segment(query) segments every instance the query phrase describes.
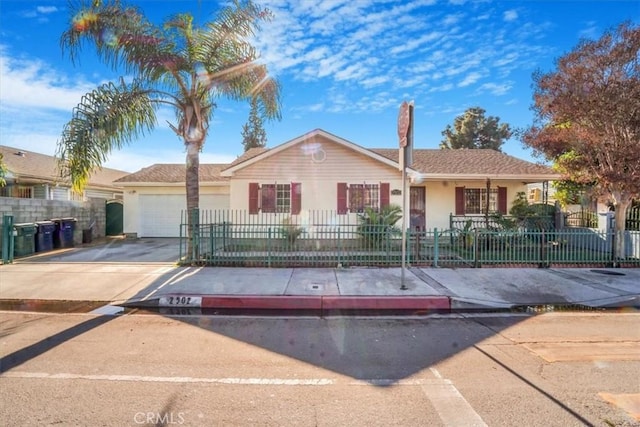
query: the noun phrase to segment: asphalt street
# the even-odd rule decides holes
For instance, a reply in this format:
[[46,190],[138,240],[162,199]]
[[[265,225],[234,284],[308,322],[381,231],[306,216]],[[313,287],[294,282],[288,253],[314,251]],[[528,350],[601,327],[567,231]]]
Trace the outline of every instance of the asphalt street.
[[428,316],[421,318],[364,318],[358,317],[314,318],[171,316],[134,315],[108,316],[3,312],[0,327],[1,372],[0,377],[0,425],[142,425],[389,426],[589,426],[634,426],[640,422],[637,374],[640,370],[640,314],[626,314],[464,315]]

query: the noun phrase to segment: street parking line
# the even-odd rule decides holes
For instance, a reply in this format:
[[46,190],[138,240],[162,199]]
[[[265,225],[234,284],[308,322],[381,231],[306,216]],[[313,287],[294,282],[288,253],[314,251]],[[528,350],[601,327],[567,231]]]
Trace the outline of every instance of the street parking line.
[[445,426],[456,426],[481,427],[487,425],[457,389],[451,381],[442,378],[441,374],[434,368],[429,368],[435,377],[441,381],[437,384],[433,384],[429,386],[422,386],[423,391],[434,407]]
[[291,386],[323,386],[336,384],[335,380],[329,379],[290,379],[268,378],[213,378],[181,377],[177,376],[173,377],[126,375],[88,375],[68,373],[57,373],[53,374],[40,372],[17,372],[9,371],[0,375],[0,378],[4,377],[9,378],[40,379],[81,380],[125,382],[145,382],[186,383],[203,383],[229,385],[268,385]]
[[234,386],[332,386],[344,384],[352,386],[391,387],[397,386],[406,387],[420,387],[432,404],[445,426],[470,426],[486,427],[487,425],[460,393],[450,380],[443,378],[437,370],[429,368],[436,378],[430,379],[419,378],[415,379],[371,379],[347,380],[324,378],[293,379],[287,378],[208,378],[200,377],[125,375],[111,374],[98,375],[94,374],[54,373],[15,371],[10,371],[0,374],[0,378],[18,378],[22,379],[75,380],[122,382],[160,383],[193,383]]

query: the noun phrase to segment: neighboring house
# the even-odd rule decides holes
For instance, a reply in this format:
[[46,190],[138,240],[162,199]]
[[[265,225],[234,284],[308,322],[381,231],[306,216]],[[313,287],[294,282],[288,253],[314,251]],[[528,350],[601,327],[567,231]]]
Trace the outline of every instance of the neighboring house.
[[552,182],[548,182],[546,183],[536,183],[528,184],[527,189],[527,200],[529,204],[536,204],[543,203],[552,204],[556,202],[555,195],[555,189]]
[[[402,205],[402,177],[398,163],[399,149],[368,149],[321,130],[315,130],[271,149],[257,148],[249,150],[229,165],[200,165],[200,209],[229,209],[244,213],[248,216],[306,215],[311,211],[331,211],[335,217],[350,216],[355,224],[355,215],[368,207],[376,209],[389,203]],[[549,181],[560,177],[549,168],[532,163],[492,150],[462,150],[416,149],[413,155],[413,165],[408,170],[407,186],[409,190],[407,201],[411,227],[448,229],[450,215],[482,215],[488,202],[490,211],[506,214],[517,192],[526,192],[528,183]],[[154,165],[120,179],[115,183],[124,187],[124,231],[143,237],[170,237],[179,235],[179,227],[186,204],[184,165],[163,164]]]
[[5,177],[6,185],[0,188],[0,197],[29,198],[51,200],[86,200],[90,198],[117,199],[122,199],[122,188],[112,183],[114,181],[128,174],[128,172],[105,168],[95,172],[91,177],[82,195],[73,193],[69,182],[61,178],[58,171],[58,160],[54,157],[21,149],[4,146],[0,146],[0,152],[3,154],[8,173]]

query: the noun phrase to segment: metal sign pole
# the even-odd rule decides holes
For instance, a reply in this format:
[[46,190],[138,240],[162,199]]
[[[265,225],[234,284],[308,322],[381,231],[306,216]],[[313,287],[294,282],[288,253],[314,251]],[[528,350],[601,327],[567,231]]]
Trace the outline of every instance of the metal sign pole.
[[402,225],[401,274],[401,290],[406,290],[408,289],[405,283],[406,255],[408,219],[406,206],[408,193],[406,187],[406,167],[412,165],[413,135],[413,101],[409,102],[403,101],[400,107],[398,119],[399,155],[399,168],[402,174]]
[[402,147],[401,152],[402,156],[402,210],[403,214],[402,221],[402,230],[401,271],[401,290],[406,290],[408,289],[405,283],[406,255],[406,231],[407,227],[406,220],[407,217],[406,212],[406,166],[404,160],[404,158],[406,147]]

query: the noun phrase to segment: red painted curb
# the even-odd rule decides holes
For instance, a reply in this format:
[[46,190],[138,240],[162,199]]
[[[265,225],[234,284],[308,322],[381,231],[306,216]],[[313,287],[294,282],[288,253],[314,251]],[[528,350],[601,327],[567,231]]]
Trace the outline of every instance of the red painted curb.
[[244,296],[203,296],[201,308],[273,309],[288,310],[396,310],[451,310],[450,298],[443,296],[437,296],[421,297],[363,296]]
[[250,309],[268,309],[291,310],[307,310],[311,309],[318,310],[322,310],[322,298],[318,296],[257,296],[244,295],[240,296],[202,296],[201,308],[227,308]]
[[443,296],[410,296],[406,297],[384,296],[323,296],[323,310],[354,310],[358,309],[365,310],[451,310],[450,298]]

